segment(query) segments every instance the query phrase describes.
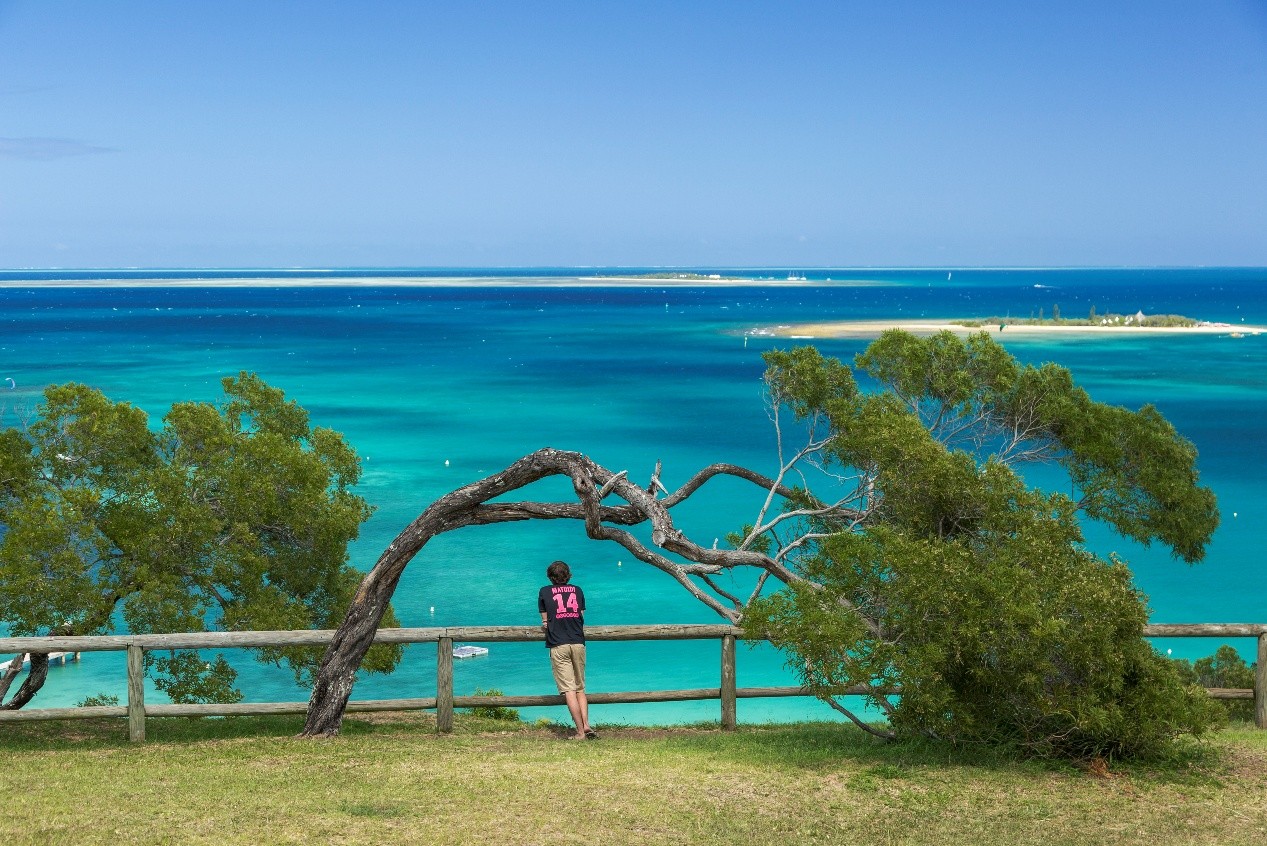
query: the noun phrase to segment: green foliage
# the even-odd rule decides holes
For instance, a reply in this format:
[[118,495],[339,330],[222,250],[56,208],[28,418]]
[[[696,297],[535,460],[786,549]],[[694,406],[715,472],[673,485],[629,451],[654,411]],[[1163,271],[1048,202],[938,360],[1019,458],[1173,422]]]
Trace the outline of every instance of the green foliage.
[[88,696],[78,702],[76,707],[113,706],[118,706],[120,703],[119,697],[115,695],[102,693]]
[[[519,710],[503,706],[477,706],[469,709],[472,715],[495,720],[516,722],[520,721]],[[484,696],[499,697],[504,695],[499,689],[493,688],[486,690],[476,688],[472,695],[477,696]]]
[[237,673],[222,656],[216,656],[212,662],[204,662],[195,651],[182,650],[169,652],[166,656],[147,653],[145,657],[147,671],[155,677],[155,686],[176,703],[198,703],[202,702],[231,703],[239,702],[243,698],[241,692],[234,687]]
[[[1185,682],[1205,688],[1251,689],[1255,687],[1255,665],[1247,664],[1233,647],[1223,644],[1211,655],[1191,663],[1185,659],[1173,659],[1177,670]],[[1218,700],[1231,719],[1250,721],[1254,720],[1254,704],[1252,700]]]
[[[1015,745],[1035,754],[1080,757],[1156,754],[1180,734],[1199,734],[1219,721],[1217,707],[1140,637],[1148,613],[1125,565],[1085,550],[1078,515],[1103,521],[1140,543],[1162,542],[1186,562],[1199,560],[1218,520],[1212,493],[1198,484],[1194,449],[1150,406],[1137,412],[1093,402],[1058,366],[1023,367],[984,333],[962,340],[947,332],[923,339],[890,330],[856,358],[856,370],[884,390],[862,394],[850,369],[810,348],[766,354],[771,396],[798,420],[826,420],[831,432],[820,457],[836,478],[858,480],[847,519],[821,512],[807,519],[793,562],[800,579],[750,604],[743,623],[750,632],[772,638],[816,695],[829,700],[855,685],[869,685],[897,736],[935,736],[957,742]],[[1029,489],[1014,468],[1035,459],[1063,465],[1072,485],[1073,497]],[[878,692],[900,685],[900,698]]]
[[[225,400],[218,404],[188,402],[174,405],[155,432],[143,411],[78,383],[49,387],[30,427],[0,430],[0,621],[15,635],[108,633],[122,622],[130,632],[319,628],[336,626],[360,578],[347,562],[347,548],[371,510],[351,489],[360,478],[359,458],[336,431],[309,426],[307,411],[253,374],[243,373],[223,380]],[[158,686],[178,702],[235,701],[234,673],[222,657],[207,664],[192,651],[148,658]],[[302,681],[315,669],[321,653],[311,648],[258,649],[259,659],[289,665]],[[399,648],[375,646],[366,660],[366,670],[389,671],[399,659]],[[390,610],[384,624],[396,624]]]
[[[1071,318],[1061,318],[1058,305],[1053,310],[1052,321],[1071,326],[1106,326],[1126,328],[1142,327],[1147,328],[1190,328],[1199,325],[1199,321],[1194,318],[1174,314],[1146,315],[1140,320],[1138,314],[1100,313],[1091,305],[1087,319]],[[1028,318],[991,316],[987,318],[974,320],[953,320],[955,324],[970,327],[1003,323],[1014,325],[1041,325],[1046,323],[1041,308],[1036,319],[1032,311]]]

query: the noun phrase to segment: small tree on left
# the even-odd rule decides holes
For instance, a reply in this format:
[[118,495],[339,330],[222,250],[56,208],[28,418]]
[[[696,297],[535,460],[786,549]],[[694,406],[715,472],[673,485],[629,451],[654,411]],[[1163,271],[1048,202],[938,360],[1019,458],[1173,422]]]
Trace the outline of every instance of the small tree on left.
[[[360,459],[339,433],[310,425],[307,411],[256,376],[245,372],[223,379],[224,398],[218,404],[191,402],[174,405],[155,431],[143,411],[79,383],[49,386],[29,423],[0,428],[0,623],[14,636],[103,634],[122,628],[132,633],[333,627],[341,619],[361,577],[348,563],[347,547],[372,509],[351,490],[360,476]],[[147,653],[147,671],[175,702],[237,701],[236,673],[222,655],[208,661],[192,652]],[[19,660],[0,678],[0,708],[20,709],[35,696],[47,676],[47,657],[33,653],[28,675],[12,697],[4,701],[21,668]],[[289,666],[301,684],[308,683],[322,653],[308,646],[256,650],[258,660]],[[388,673],[400,659],[399,647],[375,646],[362,669]]]

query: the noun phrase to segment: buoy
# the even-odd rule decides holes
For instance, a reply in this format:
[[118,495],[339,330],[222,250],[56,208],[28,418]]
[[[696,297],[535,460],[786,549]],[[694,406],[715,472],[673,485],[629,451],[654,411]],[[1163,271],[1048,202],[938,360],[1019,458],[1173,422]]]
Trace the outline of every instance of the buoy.
[[1233,512],[1233,516],[1235,519],[1238,515],[1238,513],[1237,512]]

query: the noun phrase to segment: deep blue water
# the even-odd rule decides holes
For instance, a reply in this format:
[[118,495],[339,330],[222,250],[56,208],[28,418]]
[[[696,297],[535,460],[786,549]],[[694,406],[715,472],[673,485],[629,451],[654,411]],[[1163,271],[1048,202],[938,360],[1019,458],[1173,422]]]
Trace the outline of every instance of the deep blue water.
[[[253,370],[306,407],[317,424],[342,431],[366,461],[360,492],[378,509],[352,550],[354,564],[365,569],[397,532],[435,498],[545,445],[576,450],[644,482],[660,459],[670,489],[709,462],[725,461],[773,470],[773,436],[760,398],[761,350],[793,343],[744,334],[755,327],[829,319],[1052,314],[1053,305],[1069,318],[1096,311],[1179,313],[1208,320],[1267,325],[1267,269],[1000,270],[693,269],[701,273],[768,275],[772,281],[749,286],[558,287],[546,283],[600,271],[574,268],[436,269],[293,271],[0,271],[0,353],[0,377],[18,385],[0,396],[9,413],[34,403],[45,384],[79,380],[145,409],[157,420],[176,400],[216,398],[222,376]],[[1267,495],[1260,478],[1267,452],[1267,335],[1026,339],[996,335],[1023,361],[1065,364],[1095,399],[1135,407],[1152,402],[1199,448],[1202,479],[1218,493],[1224,520],[1204,562],[1192,568],[1090,528],[1088,542],[1100,552],[1119,551],[1130,561],[1159,621],[1267,621],[1267,570],[1260,552]],[[666,577],[610,547],[587,540],[576,525],[518,525],[464,529],[433,541],[411,565],[395,597],[403,625],[522,624],[535,620],[534,598],[549,560],[568,559],[589,599],[588,623],[711,622],[713,618]],[[592,645],[589,686],[597,691],[716,685],[718,658],[715,643]],[[496,644],[489,656],[457,664],[458,692],[493,687],[517,694],[551,691],[540,646]],[[76,666],[54,668],[39,705],[71,704],[89,693],[123,693],[121,657],[98,653]],[[728,482],[688,505],[680,523],[698,537],[720,536],[750,519],[758,500],[739,483]],[[434,650],[420,645],[393,677],[358,684],[357,697],[426,695],[434,686]],[[595,719],[641,722],[716,718],[716,703],[604,707]],[[243,659],[241,683],[251,701],[304,699],[287,674]],[[829,717],[831,711],[807,699],[741,702],[740,719]],[[783,684],[790,678],[770,650],[740,651],[740,685]],[[373,278],[470,277],[470,286],[374,286]],[[143,280],[237,279],[255,278],[251,287],[174,287]],[[864,348],[865,341],[816,341],[824,352],[847,358]],[[365,276],[370,284],[278,287],[279,283]],[[1211,652],[1216,644],[1178,641],[1159,645],[1193,657]],[[107,277],[130,287],[49,286],[53,279],[87,283]],[[783,281],[793,271],[815,284],[790,285]],[[514,280],[504,287],[481,284],[490,275]],[[537,496],[568,494],[547,485]]]

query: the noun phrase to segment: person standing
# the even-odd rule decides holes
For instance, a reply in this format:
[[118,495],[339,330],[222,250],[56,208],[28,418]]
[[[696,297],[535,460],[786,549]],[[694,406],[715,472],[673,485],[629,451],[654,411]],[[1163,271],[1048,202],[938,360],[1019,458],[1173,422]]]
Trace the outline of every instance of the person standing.
[[546,570],[550,583],[539,590],[538,605],[556,687],[565,698],[567,707],[576,727],[576,732],[570,739],[597,739],[597,734],[588,723],[588,706],[584,683],[586,657],[584,627],[585,598],[581,587],[570,584],[571,572],[566,562],[555,560]]

